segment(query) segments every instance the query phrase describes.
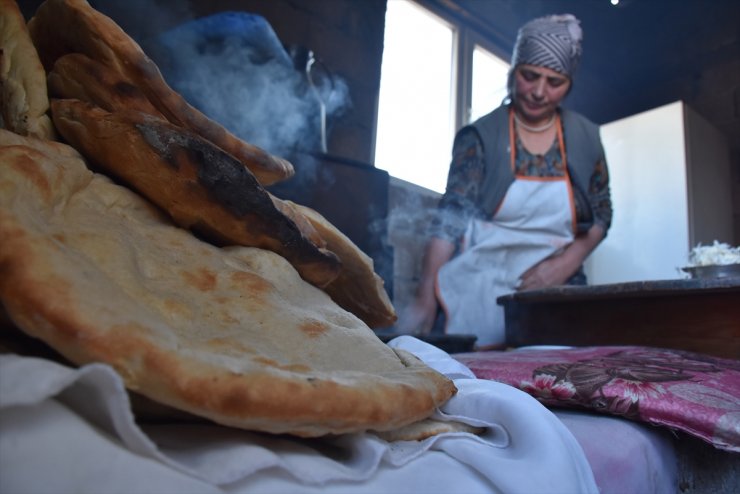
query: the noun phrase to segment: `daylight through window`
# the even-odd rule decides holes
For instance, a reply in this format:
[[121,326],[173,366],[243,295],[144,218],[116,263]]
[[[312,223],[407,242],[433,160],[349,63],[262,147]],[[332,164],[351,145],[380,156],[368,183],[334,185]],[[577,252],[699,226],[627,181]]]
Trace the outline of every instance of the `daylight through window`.
[[450,154],[450,145],[454,130],[453,95],[453,30],[448,24],[410,1],[393,0],[388,2],[385,29],[385,46],[382,63],[375,159],[376,166],[385,169],[393,176],[438,191],[444,190]]
[[[473,38],[464,28],[446,20],[410,0],[389,0],[387,6],[376,137],[375,162],[377,167],[388,171],[392,176],[438,192],[444,192],[454,136],[456,128],[489,112],[501,103],[506,94],[507,63],[479,44],[468,40]],[[466,63],[457,56],[471,61]]]

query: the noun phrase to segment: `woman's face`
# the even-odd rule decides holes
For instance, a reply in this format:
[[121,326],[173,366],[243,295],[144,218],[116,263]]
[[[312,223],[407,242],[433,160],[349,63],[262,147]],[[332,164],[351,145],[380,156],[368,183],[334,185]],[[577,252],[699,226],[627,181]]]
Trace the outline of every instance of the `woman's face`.
[[513,105],[520,117],[531,123],[537,123],[549,119],[554,113],[568,92],[571,82],[568,77],[553,70],[538,66],[523,64],[517,67],[514,72]]

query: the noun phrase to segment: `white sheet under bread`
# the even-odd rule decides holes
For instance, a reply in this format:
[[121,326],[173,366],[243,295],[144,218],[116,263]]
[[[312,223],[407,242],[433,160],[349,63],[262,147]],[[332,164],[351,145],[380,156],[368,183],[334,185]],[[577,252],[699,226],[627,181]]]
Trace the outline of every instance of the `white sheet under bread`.
[[348,435],[309,441],[255,433],[214,425],[163,425],[139,427],[135,424],[120,377],[108,366],[96,364],[74,369],[45,360],[8,355],[0,356],[0,464],[0,492],[282,492],[351,493],[404,492],[408,493],[543,492],[598,492],[589,464],[576,439],[551,412],[525,393],[503,384],[464,377],[465,369],[434,347],[408,336],[392,343],[428,358],[432,367],[451,370],[460,392],[437,414],[492,427],[481,437],[465,433],[444,434],[419,442],[388,443],[371,434]]

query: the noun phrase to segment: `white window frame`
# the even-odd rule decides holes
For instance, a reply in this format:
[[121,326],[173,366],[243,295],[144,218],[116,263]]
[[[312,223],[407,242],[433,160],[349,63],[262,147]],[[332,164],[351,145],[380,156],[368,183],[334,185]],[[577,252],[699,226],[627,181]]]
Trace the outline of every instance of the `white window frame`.
[[[455,75],[453,83],[455,110],[455,132],[469,123],[472,101],[472,77],[473,53],[475,46],[479,46],[508,63],[510,54],[505,53],[488,40],[486,36],[474,27],[450,14],[446,9],[440,7],[437,2],[426,0],[411,0],[421,7],[428,10],[453,26],[455,53],[453,64]],[[491,103],[491,110],[494,110],[495,103]]]
[[[464,126],[470,123],[472,100],[472,84],[473,54],[475,47],[479,46],[508,63],[508,56],[490,42],[487,37],[469,23],[452,14],[433,0],[410,0],[415,4],[433,14],[451,26],[453,34],[452,86],[453,126],[454,133]],[[497,103],[492,101],[490,110],[494,109]],[[376,118],[375,137],[377,137],[377,116]],[[448,143],[451,151],[452,142]],[[373,153],[376,148],[373,144]]]

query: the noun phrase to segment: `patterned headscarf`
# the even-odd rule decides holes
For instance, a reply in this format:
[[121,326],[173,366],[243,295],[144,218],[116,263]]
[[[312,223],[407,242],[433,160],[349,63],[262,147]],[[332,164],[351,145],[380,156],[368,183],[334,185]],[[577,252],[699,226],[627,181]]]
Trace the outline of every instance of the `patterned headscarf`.
[[520,64],[527,64],[539,66],[554,70],[572,79],[580,60],[582,33],[579,20],[571,14],[563,14],[537,18],[524,25],[519,30],[511,61],[511,67],[513,68]]

